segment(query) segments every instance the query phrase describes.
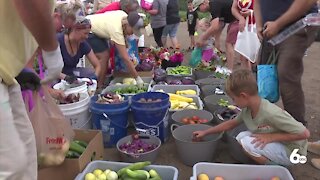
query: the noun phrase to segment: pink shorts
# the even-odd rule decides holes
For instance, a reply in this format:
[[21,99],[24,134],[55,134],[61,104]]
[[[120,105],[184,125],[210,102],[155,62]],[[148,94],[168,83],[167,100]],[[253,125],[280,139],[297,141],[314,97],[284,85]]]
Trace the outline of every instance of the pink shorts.
[[212,48],[211,49],[203,50],[202,53],[202,60],[207,61],[205,62],[210,62],[214,54],[214,52]]
[[239,30],[239,22],[237,21],[233,21],[235,22],[231,22],[228,26],[227,33],[226,42],[228,43],[235,44],[237,39],[237,35]]

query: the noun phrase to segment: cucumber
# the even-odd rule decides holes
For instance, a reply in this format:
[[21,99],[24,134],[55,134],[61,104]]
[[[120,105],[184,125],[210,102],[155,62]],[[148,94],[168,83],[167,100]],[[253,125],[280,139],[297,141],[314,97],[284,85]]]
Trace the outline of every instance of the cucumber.
[[79,158],[81,155],[78,153],[74,151],[70,150],[67,152],[66,158]]
[[147,180],[148,178],[148,176],[143,172],[133,171],[129,169],[127,169],[126,172],[127,175],[131,178],[138,180]]
[[88,143],[85,142],[80,140],[75,140],[73,141],[85,148],[88,146]]
[[85,150],[85,148],[78,144],[74,141],[72,141],[70,145],[69,151],[70,150],[74,151],[80,154],[81,155]]

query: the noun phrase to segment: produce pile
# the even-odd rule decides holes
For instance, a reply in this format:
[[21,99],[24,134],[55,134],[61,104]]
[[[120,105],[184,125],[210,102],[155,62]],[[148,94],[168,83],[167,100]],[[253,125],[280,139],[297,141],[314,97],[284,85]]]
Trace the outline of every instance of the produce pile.
[[151,103],[160,102],[163,100],[159,99],[153,99],[149,98],[149,99],[142,98],[137,101],[140,103]]
[[175,110],[192,109],[198,109],[197,105],[196,104],[193,99],[193,98],[186,97],[170,93],[168,93],[170,97],[170,99],[171,105],[170,110]]
[[79,102],[80,98],[80,94],[78,93],[76,94],[70,94],[65,97],[60,97],[59,95],[59,98],[57,100],[58,104],[69,104]]
[[201,119],[201,118],[197,116],[194,116],[190,117],[186,117],[181,119],[181,122],[184,124],[198,124],[207,123],[209,122],[208,119]]
[[184,53],[176,49],[170,48],[162,48],[164,47],[156,48],[152,47],[150,48],[145,48],[143,52],[139,54],[140,59],[151,60],[151,61],[155,60],[159,62],[160,65],[162,60],[163,62],[164,60],[174,62],[182,62],[184,57]]
[[156,68],[154,72],[154,76],[153,80],[154,80],[156,84],[163,85],[190,85],[195,84],[195,81],[190,77],[177,77],[167,76],[167,72],[164,70],[160,68]]
[[117,83],[114,85],[137,85],[137,83],[135,79],[133,78],[123,78],[122,83]]
[[[180,90],[176,91],[176,93],[174,94],[179,95],[183,95],[181,96],[186,95],[197,95],[197,92],[195,90],[189,89],[188,90],[184,90],[178,91]],[[158,90],[156,91],[158,92],[167,93],[162,89]]]
[[129,154],[137,155],[138,154],[149,152],[157,148],[157,145],[155,144],[150,144],[144,141],[138,136],[140,135],[132,135],[132,140],[126,143],[120,145],[119,148],[122,152]]
[[99,94],[98,97],[98,101],[97,99],[96,103],[105,104],[116,104],[120,103],[124,101],[124,97],[123,97],[120,95],[112,92],[108,92],[104,94]]
[[89,144],[83,141],[77,140],[73,140],[70,144],[69,150],[68,151],[66,155],[66,158],[79,158],[85,150],[87,147],[88,145]]
[[140,87],[136,85],[132,85],[124,87],[119,87],[111,91],[117,94],[135,94],[140,93],[147,92],[148,88],[148,87],[145,86],[141,87]]
[[226,60],[226,55],[222,52],[215,48],[214,50],[214,54],[209,64],[204,64],[201,62],[199,63],[195,69],[195,70],[206,71],[216,71],[216,67],[219,66],[225,66]]
[[151,164],[151,162],[147,161],[143,162],[140,162],[132,164],[117,171],[117,172],[113,170],[109,169],[104,170],[100,169],[96,169],[91,173],[87,173],[85,176],[85,180],[162,180],[161,176],[160,176],[156,170],[152,169],[148,171],[143,169],[147,166]]
[[179,66],[172,68],[168,68],[167,70],[167,74],[170,75],[182,75],[180,76],[192,75],[192,68],[187,66]]

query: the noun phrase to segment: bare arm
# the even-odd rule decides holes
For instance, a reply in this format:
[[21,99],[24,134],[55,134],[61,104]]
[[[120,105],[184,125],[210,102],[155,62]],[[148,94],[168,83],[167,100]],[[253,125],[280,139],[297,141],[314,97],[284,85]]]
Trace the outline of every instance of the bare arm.
[[236,119],[232,119],[213,127],[208,129],[209,130],[205,130],[205,133],[206,135],[211,134],[219,133],[225,131],[230,130],[238,126],[239,124],[239,123]]
[[98,7],[99,3],[98,0],[94,0],[93,7],[93,12],[94,12],[98,11]]
[[245,19],[244,18],[240,13],[237,3],[237,0],[233,0],[233,2],[232,6],[231,11],[234,17],[238,19],[240,22],[241,19]]
[[202,33],[204,34],[200,36],[199,40],[200,42],[204,42],[204,41],[208,40],[208,38],[212,36],[218,31],[220,26],[219,22],[219,18],[216,18],[212,20],[211,23],[210,27],[209,27],[205,33]]
[[116,43],[115,42],[116,46],[116,47],[120,55],[120,56],[126,65],[131,75],[135,78],[139,77],[138,76],[138,74],[136,70],[135,69],[133,62],[131,61],[126,48],[124,45],[120,45]]
[[158,10],[157,9],[154,9],[146,11],[151,15],[157,15],[158,14]]
[[94,68],[95,69],[95,73],[98,77],[100,75],[101,71],[101,65],[98,59],[95,55],[92,49],[86,56],[87,56],[90,62]]
[[254,3],[254,12],[256,25],[257,29],[257,33],[260,40],[262,40],[262,39],[263,23],[261,13],[260,4],[260,0],[255,0]]
[[[294,0],[294,1],[288,10],[280,17],[276,20],[277,23],[280,27],[280,29],[284,28],[284,27],[293,22],[297,20],[302,16],[309,10],[311,9],[311,7],[317,3],[317,0]],[[256,4],[256,1],[255,2]]]
[[56,49],[58,45],[55,35],[55,29],[52,17],[51,18],[52,7],[50,7],[49,1],[45,0],[12,0],[15,7],[22,21],[35,38],[41,48],[46,51],[52,51]]

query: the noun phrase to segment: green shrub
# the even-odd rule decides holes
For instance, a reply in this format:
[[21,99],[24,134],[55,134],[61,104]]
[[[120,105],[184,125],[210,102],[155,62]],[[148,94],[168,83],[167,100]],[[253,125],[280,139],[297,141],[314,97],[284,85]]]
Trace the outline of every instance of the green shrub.
[[[198,12],[198,15],[199,19],[206,18],[211,18],[211,14],[207,12],[205,13]],[[181,19],[181,22],[185,22],[187,19],[186,15],[186,11],[179,11],[179,15]]]

